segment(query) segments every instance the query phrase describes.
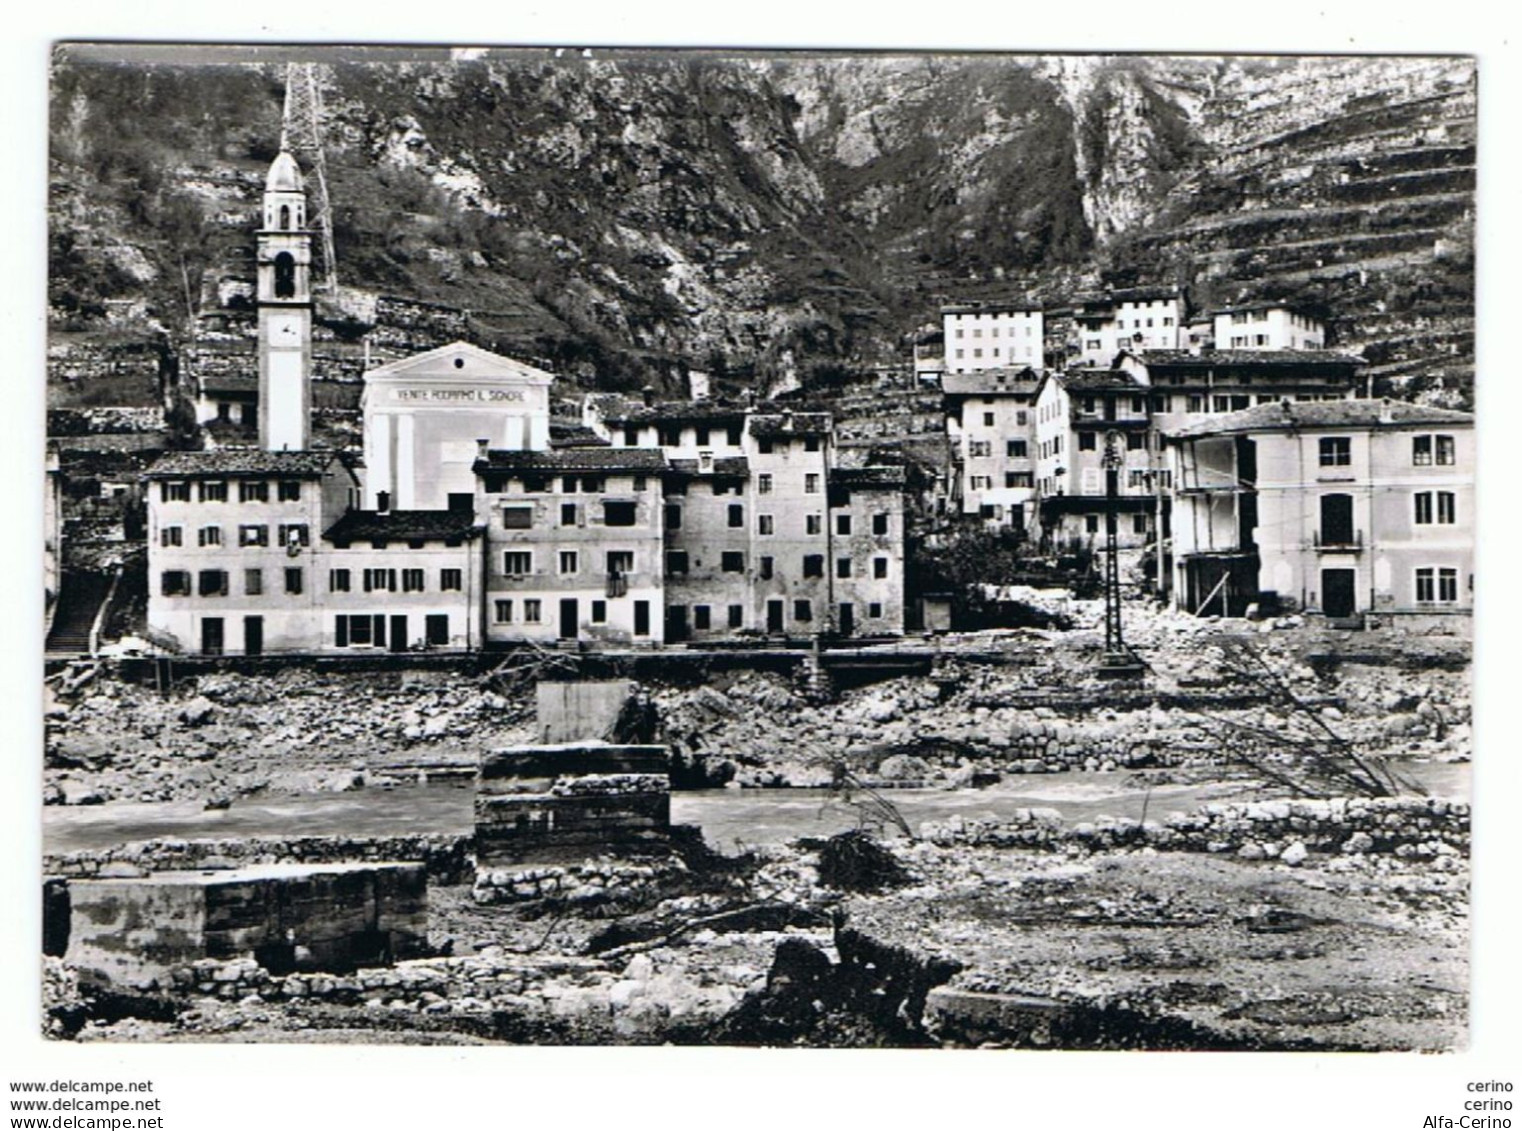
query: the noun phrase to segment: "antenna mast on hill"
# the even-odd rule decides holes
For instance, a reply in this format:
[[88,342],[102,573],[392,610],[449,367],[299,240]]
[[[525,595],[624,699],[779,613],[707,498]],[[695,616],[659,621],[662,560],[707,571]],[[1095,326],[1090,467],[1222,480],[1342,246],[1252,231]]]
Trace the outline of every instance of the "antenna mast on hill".
[[310,172],[309,186],[311,190],[311,226],[319,235],[316,245],[320,259],[313,272],[315,287],[333,298],[337,293],[336,262],[332,231],[332,217],[327,189],[321,125],[322,105],[316,63],[289,62],[287,68],[281,147],[303,162]]

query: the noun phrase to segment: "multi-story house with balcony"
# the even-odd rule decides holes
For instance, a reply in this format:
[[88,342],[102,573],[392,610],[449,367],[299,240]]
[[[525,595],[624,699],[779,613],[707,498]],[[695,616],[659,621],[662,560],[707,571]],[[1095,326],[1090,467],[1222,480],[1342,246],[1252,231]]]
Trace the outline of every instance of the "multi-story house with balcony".
[[1036,469],[1035,438],[1035,393],[1041,377],[1037,371],[1029,369],[991,369],[969,374],[947,374],[942,378],[943,404],[954,463],[953,492],[962,515],[979,517],[988,523],[1023,530],[1032,519]]
[[1201,614],[1240,615],[1250,602],[1267,601],[1317,611],[1330,618],[1470,612],[1473,602],[1474,482],[1474,418],[1470,413],[1367,398],[1332,402],[1278,402],[1191,422],[1168,433],[1169,457],[1173,473],[1173,601],[1177,607]]
[[830,414],[707,402],[657,403],[649,395],[636,404],[607,396],[589,398],[583,419],[618,452],[651,446],[664,455],[665,639],[669,642],[721,639],[743,633],[806,639],[818,635],[880,635],[903,631],[904,513],[902,468],[841,468]]
[[1035,396],[1034,447],[1039,518],[1044,536],[1063,544],[1088,544],[1105,532],[1104,518],[1109,509],[1106,453],[1112,450],[1117,472],[1118,543],[1123,549],[1143,546],[1157,526],[1159,509],[1149,388],[1135,374],[1112,369],[1079,369],[1043,376]]
[[1033,304],[989,302],[943,306],[941,310],[944,339],[943,374],[975,373],[985,369],[1039,367],[1044,363],[1045,341],[1042,307]]
[[663,640],[663,596],[662,476],[667,464],[660,450],[598,447],[541,451],[482,449],[474,467],[480,483],[476,511],[486,527],[484,585],[485,639],[488,644],[534,641],[578,640],[656,644]]

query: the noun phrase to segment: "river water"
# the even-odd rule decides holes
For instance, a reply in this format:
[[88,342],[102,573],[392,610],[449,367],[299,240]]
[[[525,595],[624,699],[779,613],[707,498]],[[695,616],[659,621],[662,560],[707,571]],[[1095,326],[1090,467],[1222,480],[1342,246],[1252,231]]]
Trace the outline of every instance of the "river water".
[[[211,839],[319,835],[372,836],[469,832],[472,826],[473,788],[468,781],[365,789],[346,793],[259,796],[240,799],[224,810],[204,810],[199,803],[120,803],[79,807],[48,806],[43,809],[44,851],[50,854],[96,849],[155,838]],[[1123,774],[1070,774],[1012,778],[986,789],[895,789],[883,793],[913,826],[959,814],[965,818],[1004,817],[1023,807],[1055,808],[1071,824],[1104,816],[1158,819],[1214,801],[1244,796],[1240,784],[1160,785],[1148,791]],[[858,814],[822,789],[720,790],[673,793],[670,812],[674,823],[700,825],[710,845],[731,853],[741,846],[776,844],[802,836],[826,836],[857,826]],[[1418,763],[1402,769],[1435,796],[1468,798],[1470,787],[1470,765]]]

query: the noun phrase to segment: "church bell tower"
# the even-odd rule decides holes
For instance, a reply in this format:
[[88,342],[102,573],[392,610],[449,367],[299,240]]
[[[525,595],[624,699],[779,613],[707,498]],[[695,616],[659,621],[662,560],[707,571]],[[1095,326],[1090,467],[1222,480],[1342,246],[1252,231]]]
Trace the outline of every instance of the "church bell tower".
[[311,275],[312,232],[308,229],[306,199],[301,173],[292,155],[282,151],[271,165],[265,187],[261,228],[257,234],[257,281],[259,392],[258,417],[260,446],[266,450],[305,450],[309,443],[312,310]]

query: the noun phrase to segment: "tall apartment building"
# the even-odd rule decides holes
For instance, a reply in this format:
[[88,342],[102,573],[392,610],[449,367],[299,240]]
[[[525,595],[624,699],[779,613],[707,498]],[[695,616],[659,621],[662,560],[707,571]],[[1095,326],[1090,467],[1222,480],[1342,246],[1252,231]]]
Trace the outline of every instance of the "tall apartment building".
[[1034,444],[1040,522],[1045,535],[1063,543],[1091,541],[1104,531],[1104,517],[1108,510],[1106,452],[1112,445],[1119,469],[1115,507],[1121,516],[1117,536],[1122,547],[1142,546],[1155,526],[1158,501],[1153,453],[1155,442],[1147,387],[1133,375],[1118,370],[1092,369],[1045,375],[1035,395]]
[[659,451],[594,447],[541,451],[487,449],[483,445],[474,468],[480,480],[477,515],[486,527],[485,609],[487,642],[578,640],[659,643],[663,640],[662,513],[664,458]]
[[947,374],[942,378],[943,406],[957,470],[954,488],[963,515],[980,517],[987,522],[1023,530],[1032,517],[1030,505],[1035,496],[1036,459],[1034,434],[1035,394],[1041,378],[1035,369],[1019,369],[992,369],[970,374]]
[[903,631],[904,480],[901,468],[841,468],[833,441],[834,425],[828,413],[752,408],[710,402],[662,404],[590,397],[583,418],[618,450],[655,445],[668,460],[664,477],[666,638],[670,641],[716,639],[743,632],[804,637],[820,634],[891,634]]
[[1038,305],[1011,303],[975,303],[943,306],[941,310],[944,339],[944,374],[974,373],[987,369],[1031,367],[1040,368],[1043,364],[1045,345],[1042,308]]
[[1276,600],[1340,619],[1366,614],[1466,613],[1473,608],[1474,420],[1472,414],[1384,400],[1277,402],[1191,422],[1168,433],[1168,454],[1173,474],[1173,602],[1179,608],[1202,614],[1240,615],[1248,604],[1272,594]]

